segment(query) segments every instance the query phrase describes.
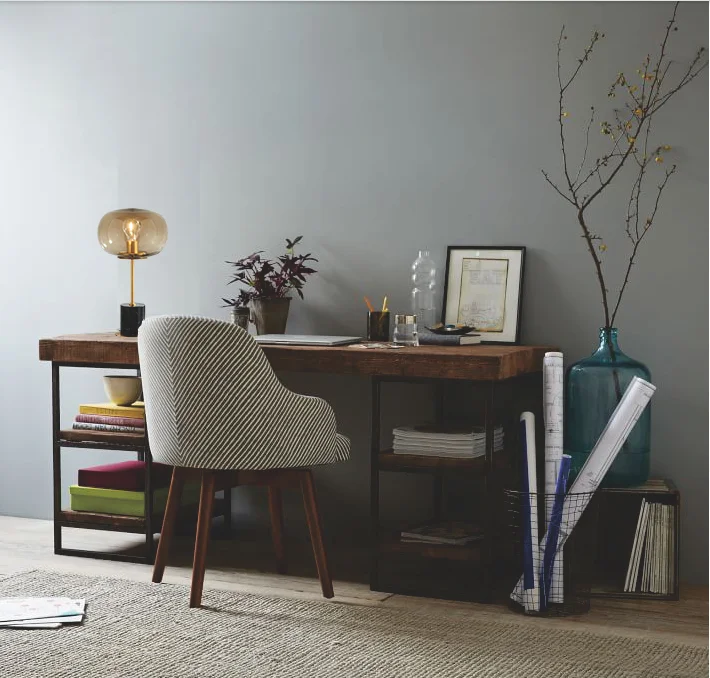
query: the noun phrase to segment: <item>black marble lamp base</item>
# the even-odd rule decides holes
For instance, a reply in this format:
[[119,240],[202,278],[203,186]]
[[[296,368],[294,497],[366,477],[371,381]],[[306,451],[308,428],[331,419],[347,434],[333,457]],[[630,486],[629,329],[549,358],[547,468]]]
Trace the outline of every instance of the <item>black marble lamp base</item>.
[[120,333],[122,336],[135,337],[138,335],[138,330],[140,326],[145,318],[145,305],[138,303],[132,306],[129,304],[125,303],[121,304],[120,315]]

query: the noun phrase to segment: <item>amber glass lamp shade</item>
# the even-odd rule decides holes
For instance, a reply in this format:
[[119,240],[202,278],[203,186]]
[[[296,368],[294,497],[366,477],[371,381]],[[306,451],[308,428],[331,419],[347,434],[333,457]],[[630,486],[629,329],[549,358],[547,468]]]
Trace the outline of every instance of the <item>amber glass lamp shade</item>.
[[130,303],[120,305],[120,335],[135,337],[141,324],[145,317],[145,306],[134,301],[134,260],[144,259],[159,253],[167,243],[167,224],[162,216],[154,212],[141,209],[129,208],[108,212],[100,221],[98,231],[98,239],[104,251],[121,259],[130,259]]
[[143,259],[159,253],[167,243],[167,225],[165,220],[161,215],[148,210],[133,208],[115,210],[108,213],[101,219],[98,230],[99,241],[104,251],[123,259]]

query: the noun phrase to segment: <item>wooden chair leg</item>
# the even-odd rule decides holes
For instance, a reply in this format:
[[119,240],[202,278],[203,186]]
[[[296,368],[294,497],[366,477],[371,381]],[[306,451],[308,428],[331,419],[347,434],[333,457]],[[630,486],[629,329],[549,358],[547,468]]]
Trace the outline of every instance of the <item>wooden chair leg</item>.
[[319,578],[324,598],[332,598],[334,594],[332,582],[329,571],[326,554],[323,542],[321,524],[312,475],[311,471],[304,471],[301,478],[301,487],[303,495],[305,511],[313,548]]
[[165,567],[167,563],[170,547],[175,526],[176,518],[179,510],[186,473],[186,468],[175,467],[172,474],[168,497],[161,529],[159,543],[155,559],[152,577],[152,581],[156,583],[161,583],[163,576]]
[[201,603],[205,569],[206,555],[212,518],[215,487],[215,472],[205,470],[202,474],[201,488],[193,566],[190,597],[190,608],[199,607]]
[[279,574],[285,574],[287,570],[285,548],[283,534],[284,531],[283,522],[282,497],[280,488],[268,486],[268,497],[271,522],[272,538],[276,559],[276,569]]

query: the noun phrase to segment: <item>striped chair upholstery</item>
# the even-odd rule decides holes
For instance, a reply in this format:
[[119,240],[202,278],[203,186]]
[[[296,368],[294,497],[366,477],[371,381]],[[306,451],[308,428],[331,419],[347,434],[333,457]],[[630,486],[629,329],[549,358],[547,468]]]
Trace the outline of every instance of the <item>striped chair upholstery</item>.
[[296,394],[283,386],[271,368],[262,350],[247,332],[233,324],[208,318],[181,316],[158,316],[146,320],[139,330],[138,343],[151,451],[156,461],[180,467],[219,470],[256,470],[298,468],[343,461],[349,458],[350,444],[348,439],[337,433],[335,415],[329,404],[320,398]]

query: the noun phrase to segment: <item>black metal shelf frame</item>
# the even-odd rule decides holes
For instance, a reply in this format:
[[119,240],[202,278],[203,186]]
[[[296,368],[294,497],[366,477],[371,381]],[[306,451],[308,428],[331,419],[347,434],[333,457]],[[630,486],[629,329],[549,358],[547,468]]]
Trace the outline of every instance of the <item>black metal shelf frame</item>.
[[[495,511],[491,508],[500,487],[496,466],[497,458],[494,454],[494,431],[497,415],[505,431],[504,445],[507,450],[512,450],[518,435],[513,419],[520,414],[508,400],[515,398],[515,385],[530,382],[537,385],[542,374],[534,373],[500,381],[486,381],[468,382],[480,391],[483,397],[483,424],[485,428],[485,463],[483,468],[459,469],[460,473],[474,475],[482,480],[485,510],[481,518],[485,536],[481,542],[482,584],[479,602],[490,602],[494,599],[495,581],[494,551],[496,540]],[[381,590],[380,565],[382,559],[380,508],[380,472],[431,473],[434,477],[434,517],[437,521],[441,516],[443,497],[443,476],[450,468],[380,468],[382,384],[399,382],[431,384],[435,385],[435,420],[438,425],[444,421],[444,390],[448,384],[463,383],[458,380],[444,379],[372,376],[371,381],[370,482],[371,541],[370,590]],[[389,586],[389,592],[411,595],[426,595],[423,589],[392,590]],[[461,599],[470,599],[468,593],[463,593]],[[502,399],[503,391],[509,388],[509,392]],[[510,459],[510,455],[504,451],[505,458]],[[508,404],[502,409],[501,404]]]
[[[145,563],[153,563],[155,553],[153,536],[154,532],[152,471],[152,457],[150,453],[147,430],[145,436],[143,445],[113,445],[108,443],[67,441],[61,438],[60,367],[78,367],[96,369],[133,369],[140,376],[140,365],[118,365],[98,363],[65,363],[52,361],[52,420],[53,442],[53,506],[54,528],[54,554]],[[98,523],[69,523],[63,520],[61,502],[62,485],[61,474],[61,448],[85,448],[105,450],[135,451],[139,460],[145,462],[145,478],[144,531]],[[145,534],[145,556],[136,556],[81,549],[69,549],[62,546],[62,527],[105,530]]]

